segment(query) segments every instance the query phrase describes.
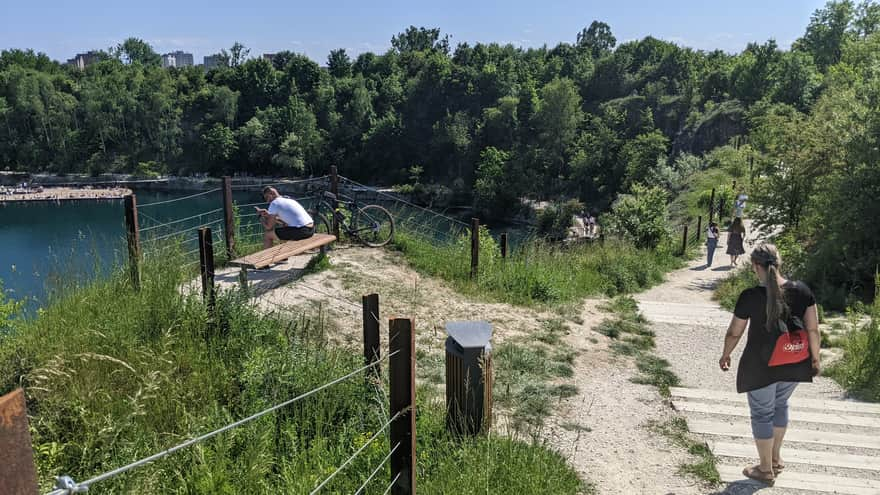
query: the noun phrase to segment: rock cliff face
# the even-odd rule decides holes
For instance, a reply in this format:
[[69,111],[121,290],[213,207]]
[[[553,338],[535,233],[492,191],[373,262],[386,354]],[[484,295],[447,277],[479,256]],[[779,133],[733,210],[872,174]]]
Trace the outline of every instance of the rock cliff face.
[[723,102],[704,115],[696,122],[682,129],[676,137],[673,144],[671,156],[675,156],[683,152],[699,155],[725,144],[734,136],[744,134],[747,130],[745,120],[745,111],[741,104],[735,100]]

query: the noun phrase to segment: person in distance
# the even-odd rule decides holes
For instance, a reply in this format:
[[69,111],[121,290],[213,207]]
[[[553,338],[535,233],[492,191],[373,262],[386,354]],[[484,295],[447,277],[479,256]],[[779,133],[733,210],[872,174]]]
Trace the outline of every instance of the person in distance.
[[264,228],[263,244],[265,248],[271,247],[277,239],[282,241],[306,239],[314,235],[314,222],[312,218],[299,202],[290,198],[282,197],[274,187],[267,186],[263,190],[263,197],[269,204],[268,210],[255,207],[260,217],[260,221]]

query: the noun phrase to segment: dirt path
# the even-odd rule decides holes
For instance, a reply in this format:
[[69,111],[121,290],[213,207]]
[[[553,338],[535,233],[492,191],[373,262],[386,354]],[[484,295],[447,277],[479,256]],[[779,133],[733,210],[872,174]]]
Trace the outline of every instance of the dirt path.
[[[387,348],[387,318],[394,316],[414,317],[417,334],[417,380],[442,387],[445,379],[444,356],[445,322],[455,320],[488,320],[494,327],[493,348],[509,341],[519,344],[542,330],[543,321],[562,319],[569,332],[563,340],[576,354],[572,363],[573,377],[558,379],[553,383],[573,385],[578,389],[574,396],[559,401],[536,434],[565,456],[578,473],[601,494],[661,493],[694,494],[705,492],[698,481],[681,478],[676,473],[678,464],[692,460],[688,454],[665,438],[647,428],[648,422],[667,420],[675,414],[653,386],[633,384],[630,379],[638,374],[632,359],[615,354],[610,348],[611,339],[592,329],[608,315],[598,308],[604,300],[591,299],[572,310],[550,312],[478,300],[458,293],[443,281],[421,275],[408,267],[401,255],[384,250],[343,247],[330,252],[331,269],[305,276],[285,285],[292,266],[294,278],[302,275],[295,269],[305,267],[306,258],[298,258],[265,272],[250,272],[251,287],[261,288],[256,303],[268,311],[321,311],[327,318],[332,340],[361,352],[361,295],[373,292],[380,294],[382,348]],[[228,286],[237,283],[237,272],[226,270],[217,274],[218,284]],[[497,409],[496,432],[511,434],[505,411]],[[496,360],[496,377],[504,371]]]

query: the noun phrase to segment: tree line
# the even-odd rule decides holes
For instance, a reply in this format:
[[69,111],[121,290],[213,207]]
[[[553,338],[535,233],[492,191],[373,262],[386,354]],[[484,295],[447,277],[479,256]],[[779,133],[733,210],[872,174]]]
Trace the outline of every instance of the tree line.
[[[749,143],[750,171],[762,223],[785,226],[794,246],[827,259],[846,259],[842,266],[827,265],[818,271],[845,271],[846,286],[867,288],[878,258],[880,233],[867,222],[880,203],[873,200],[880,184],[877,161],[880,34],[880,6],[872,1],[832,1],[814,13],[803,35],[786,51],[773,40],[748,44],[739,54],[695,50],[651,37],[619,44],[607,24],[595,20],[569,43],[527,49],[493,43],[452,45],[439,29],[411,27],[392,37],[389,51],[351,57],[344,49],[332,50],[323,66],[301,54],[281,51],[271,61],[251,57],[239,42],[223,55],[223,66],[207,72],[195,67],[162,69],[159,56],[146,42],[132,38],[105,53],[101,61],[79,71],[27,50],[4,50],[0,60],[0,168],[27,171],[98,173],[109,172],[305,175],[322,173],[333,163],[347,176],[373,184],[405,184],[418,191],[443,192],[457,202],[473,204],[489,217],[510,216],[521,198],[575,198],[594,208],[604,208],[638,184],[666,184],[686,180],[692,169],[709,166],[706,157],[739,136]],[[801,269],[809,273],[809,256],[802,255]]]

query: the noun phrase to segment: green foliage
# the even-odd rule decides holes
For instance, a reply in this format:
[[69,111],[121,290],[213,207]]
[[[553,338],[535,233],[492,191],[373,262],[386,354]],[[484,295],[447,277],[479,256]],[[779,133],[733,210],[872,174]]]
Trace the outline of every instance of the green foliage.
[[[88,287],[64,286],[35,319],[22,321],[12,329],[0,328],[0,394],[22,385],[27,390],[36,463],[42,491],[48,491],[57,474],[69,474],[80,480],[118,467],[224,425],[312,389],[361,366],[362,358],[326,340],[322,315],[283,311],[261,314],[238,291],[220,292],[213,317],[196,294],[183,294],[179,287],[193,275],[176,268],[176,255],[171,254],[158,263],[145,264],[140,292],[132,291],[123,272]],[[171,492],[200,493],[307,493],[366,442],[387,418],[382,392],[366,381],[355,378],[204,442],[94,486],[102,491],[118,493]],[[417,418],[420,491],[446,494],[452,486],[474,492],[489,483],[503,493],[536,492],[545,487],[562,494],[581,493],[582,484],[563,458],[543,444],[496,437],[456,438],[445,432],[445,409],[432,389],[420,389]],[[381,436],[327,486],[331,492],[353,493],[389,450]],[[16,309],[5,301],[0,307],[2,317]],[[387,468],[378,478],[388,480]]]
[[638,248],[655,248],[669,240],[670,236],[668,229],[669,216],[667,206],[667,192],[657,187],[648,187],[636,184],[632,186],[630,194],[621,195],[612,207],[612,212],[604,217],[604,223],[607,232],[634,243]]
[[584,211],[584,205],[576,200],[570,200],[563,203],[555,203],[549,205],[539,212],[537,219],[537,223],[536,228],[538,235],[553,240],[560,240],[567,237],[569,228],[573,226],[573,220],[575,216],[581,216]]
[[828,370],[828,374],[845,387],[852,394],[866,400],[880,402],[880,298],[875,298],[874,302],[870,309],[870,321],[865,324],[859,324],[856,318],[850,323],[851,329],[847,332],[842,345],[844,351],[842,358],[838,361]]
[[751,267],[742,267],[720,282],[713,294],[713,299],[719,302],[721,306],[729,311],[733,311],[741,291],[754,287],[758,285],[758,281]]

